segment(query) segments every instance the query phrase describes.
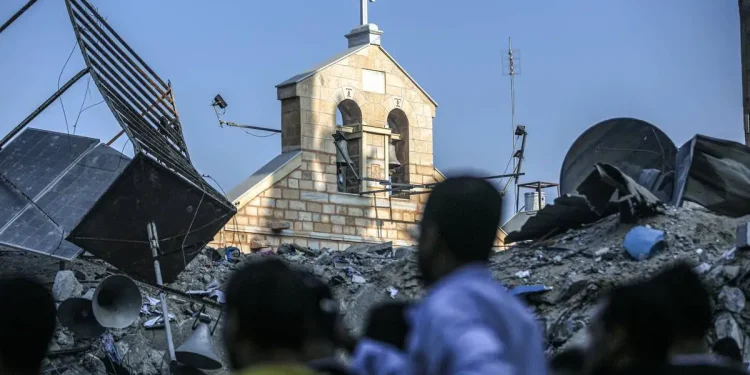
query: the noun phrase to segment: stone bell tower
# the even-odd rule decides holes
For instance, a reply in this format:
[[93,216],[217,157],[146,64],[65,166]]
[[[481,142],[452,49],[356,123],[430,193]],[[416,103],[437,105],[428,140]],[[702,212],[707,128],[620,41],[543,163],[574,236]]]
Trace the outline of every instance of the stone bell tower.
[[[282,149],[286,151],[299,149],[315,153],[318,158],[333,160],[338,151],[332,141],[335,133],[342,134],[346,140],[339,145],[345,147],[354,170],[347,165],[337,166],[337,181],[343,180],[348,183],[336,191],[358,194],[383,189],[383,184],[373,180],[392,180],[397,184],[421,184],[434,180],[432,137],[432,122],[437,104],[381,46],[382,31],[374,24],[368,23],[367,10],[368,0],[361,0],[360,25],[347,34],[348,49],[312,69],[297,75],[278,85],[278,97],[282,102]],[[355,174],[361,181],[353,186]],[[394,195],[404,198],[409,196],[394,192]],[[420,202],[419,197],[413,197],[413,201]],[[341,117],[337,122],[337,111]],[[375,194],[384,197],[389,194]]]
[[419,219],[428,194],[414,194],[410,186],[434,183],[444,178],[433,166],[433,121],[437,104],[381,45],[382,30],[367,20],[367,0],[361,0],[360,25],[347,34],[347,49],[315,66],[277,84],[277,96],[281,103],[282,153],[227,194],[238,208],[237,223],[230,221],[222,238],[238,238],[252,248],[268,245],[272,247],[284,242],[294,242],[304,246],[343,249],[354,243],[394,241],[394,245],[414,244],[409,232]]

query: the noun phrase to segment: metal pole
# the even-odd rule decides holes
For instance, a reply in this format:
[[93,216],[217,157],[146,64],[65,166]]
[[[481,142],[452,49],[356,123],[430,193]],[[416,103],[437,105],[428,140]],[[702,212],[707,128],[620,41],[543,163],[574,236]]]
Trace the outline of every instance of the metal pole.
[[[160,253],[157,230],[154,222],[150,222],[147,226],[147,230],[154,263],[154,267],[156,279],[156,283],[159,287],[163,287],[163,280],[159,260],[159,251]],[[172,337],[168,308],[165,297],[165,293],[161,291],[159,296],[160,296],[162,311],[162,315],[164,320],[167,344],[170,357],[172,361],[176,360],[175,350]]]
[[542,192],[541,183],[539,182],[538,181],[536,190],[538,194],[537,196],[538,202],[538,207],[540,211],[542,208]]
[[368,6],[367,1],[369,0],[361,0],[360,19],[360,25],[364,25],[368,24]]
[[82,70],[67,82],[35,110],[29,115],[18,125],[0,140],[0,149],[2,149],[5,145],[8,142],[37,116],[58,98],[68,89],[90,71],[88,67]]
[[0,27],[0,33],[1,33],[8,27],[18,18],[32,6],[37,0],[31,0],[26,4],[12,16],[4,23]]
[[261,127],[256,126],[244,125],[229,121],[219,120],[220,124],[226,125],[228,126],[246,129],[265,131],[276,133],[281,133],[282,131],[278,129],[276,129]]

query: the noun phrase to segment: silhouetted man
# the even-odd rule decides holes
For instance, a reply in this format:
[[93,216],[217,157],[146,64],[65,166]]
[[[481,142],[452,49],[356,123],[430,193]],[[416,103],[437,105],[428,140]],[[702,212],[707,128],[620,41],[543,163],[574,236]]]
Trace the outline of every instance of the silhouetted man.
[[309,328],[309,337],[304,347],[304,353],[308,366],[316,371],[333,375],[346,375],[350,373],[346,365],[336,358],[336,349],[342,349],[349,350],[348,345],[341,345],[338,335],[340,330],[345,330],[338,308],[338,303],[334,300],[332,292],[329,286],[309,272],[299,270],[298,272],[313,299],[312,314],[309,318],[313,321]]
[[231,367],[239,374],[249,375],[256,374],[281,374],[308,375],[316,372],[307,365],[307,352],[314,326],[320,323],[315,307],[316,299],[299,274],[290,268],[278,258],[272,257],[244,265],[232,275],[226,291],[226,307],[227,313],[224,336]]
[[713,346],[712,350],[715,355],[721,356],[742,365],[743,361],[741,350],[736,340],[730,337],[725,337],[716,341]]
[[51,340],[55,330],[56,318],[56,307],[50,291],[42,285],[30,279],[22,278],[13,278],[0,281],[0,300],[2,304],[0,311],[0,322],[4,322],[0,332],[0,374],[26,375],[39,374]]
[[406,346],[406,338],[409,332],[409,324],[407,318],[407,309],[409,305],[405,302],[397,302],[393,301],[375,306],[369,313],[363,336],[360,340],[353,355],[352,364],[352,371],[358,375],[392,375],[403,374],[407,367]]
[[540,329],[536,320],[525,306],[492,277],[487,265],[498,230],[502,208],[501,194],[486,180],[470,177],[457,177],[448,179],[434,186],[425,207],[421,224],[418,251],[418,263],[423,279],[429,290],[421,304],[410,314],[412,331],[407,345],[409,374],[484,374],[545,375],[547,371]]
[[648,375],[665,374],[669,366],[669,351],[674,335],[669,320],[671,316],[666,306],[663,291],[645,282],[637,282],[615,287],[609,292],[601,309],[594,317],[591,324],[587,327],[591,338],[585,358],[584,374],[589,375]]
[[711,295],[708,289],[690,265],[684,262],[678,262],[660,271],[649,281],[654,287],[661,288],[671,314],[670,321],[674,337],[670,350],[671,357],[672,371],[677,374],[741,374],[745,371],[725,358],[712,354],[706,343],[707,335],[713,323],[713,312]]
[[558,353],[549,360],[549,370],[552,375],[581,375],[584,368],[585,354],[584,349],[578,348],[573,348],[564,350]]

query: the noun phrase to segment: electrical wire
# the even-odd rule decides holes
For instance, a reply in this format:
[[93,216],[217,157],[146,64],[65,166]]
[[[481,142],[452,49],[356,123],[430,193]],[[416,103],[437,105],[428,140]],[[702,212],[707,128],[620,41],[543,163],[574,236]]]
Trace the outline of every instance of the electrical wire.
[[[57,88],[59,92],[61,79],[67,65],[72,57],[75,50],[78,45],[77,39],[59,74],[57,82]],[[70,130],[66,112],[63,101],[61,96],[59,99],[64,117],[66,127],[68,134],[70,134]]]
[[93,107],[97,106],[105,102],[105,101],[103,98],[102,100],[94,104],[88,106],[83,109],[82,112],[84,112],[89,109]]
[[245,129],[240,129],[243,130],[246,134],[259,138],[265,138],[273,136],[279,134],[279,133],[274,132],[268,135],[263,135],[265,136],[254,134]]
[[89,95],[90,91],[91,75],[88,75],[87,83],[85,93],[84,91],[84,96],[80,106],[78,114],[75,121],[73,125],[73,134],[75,135],[76,133],[77,125],[81,116],[88,95]]
[[187,267],[187,263],[184,248],[185,250],[185,244],[193,225],[203,201],[206,194],[205,191],[203,193],[196,209],[193,217],[190,223],[186,234],[181,245],[181,252],[183,257],[184,267]]
[[[227,201],[228,199],[226,192],[218,181],[211,176],[206,174],[205,174],[201,177],[207,178],[213,181],[222,192],[222,193]],[[232,231],[232,243],[237,245],[241,253],[242,251],[241,244],[235,241],[237,232],[236,231]],[[233,215],[232,220],[234,221],[235,229],[238,228],[238,224],[236,216],[237,215]]]

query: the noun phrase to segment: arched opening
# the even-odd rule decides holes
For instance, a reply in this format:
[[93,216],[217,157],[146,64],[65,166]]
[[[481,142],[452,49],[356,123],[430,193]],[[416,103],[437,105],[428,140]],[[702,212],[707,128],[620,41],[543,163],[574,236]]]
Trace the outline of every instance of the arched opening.
[[[409,122],[407,117],[403,110],[396,108],[391,111],[387,117],[387,124],[393,134],[398,134],[401,140],[392,140],[389,152],[389,172],[392,184],[409,184]],[[394,197],[403,198],[409,198],[409,194],[393,194]]]
[[[360,157],[360,144],[361,138],[343,140],[339,141],[339,146],[344,155],[341,155],[337,147],[337,182],[339,192],[354,193],[359,193],[360,183],[351,171],[352,168],[359,173]],[[360,108],[356,102],[350,99],[346,99],[339,103],[336,113],[336,127],[357,125],[362,123],[362,113]]]
[[360,108],[358,104],[354,101],[350,99],[346,99],[338,104],[336,116],[336,124],[339,126],[348,126],[352,125],[361,124],[362,120],[362,113]]

